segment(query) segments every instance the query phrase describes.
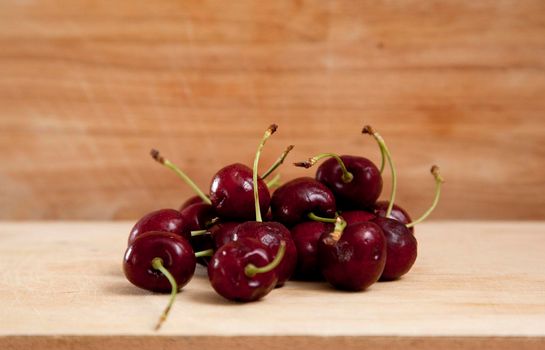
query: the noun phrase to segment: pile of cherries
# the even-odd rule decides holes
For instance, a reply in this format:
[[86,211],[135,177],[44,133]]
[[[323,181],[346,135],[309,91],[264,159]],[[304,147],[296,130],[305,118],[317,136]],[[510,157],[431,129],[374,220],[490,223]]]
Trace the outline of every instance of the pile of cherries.
[[[154,292],[171,293],[171,298],[156,327],[157,330],[165,320],[179,290],[189,282],[194,275],[197,263],[207,266],[208,277],[214,290],[226,299],[241,302],[258,300],[290,279],[326,281],[336,288],[351,291],[362,291],[379,280],[394,280],[406,274],[414,264],[417,254],[417,243],[414,233],[414,225],[421,222],[433,211],[439,200],[442,180],[436,165],[431,170],[436,182],[436,193],[431,207],[418,219],[413,221],[405,210],[394,203],[397,186],[397,176],[391,155],[382,137],[369,126],[364,127],[362,133],[372,135],[377,142],[382,155],[380,168],[365,157],[324,153],[294,165],[307,168],[327,158],[317,169],[315,178],[307,177],[296,178],[279,186],[279,174],[267,182],[265,181],[284,161],[293,146],[289,146],[264,174],[258,175],[259,158],[266,141],[278,128],[272,124],[266,131],[258,147],[252,168],[239,163],[229,165],[219,170],[213,177],[207,196],[185,173],[155,150],[150,153],[154,159],[176,173],[198,194],[188,199],[179,209],[162,209],[149,213],[139,220],[131,230],[123,264],[126,277],[134,285]],[[387,162],[391,171],[392,187],[389,201],[377,201],[382,191],[382,173]]]

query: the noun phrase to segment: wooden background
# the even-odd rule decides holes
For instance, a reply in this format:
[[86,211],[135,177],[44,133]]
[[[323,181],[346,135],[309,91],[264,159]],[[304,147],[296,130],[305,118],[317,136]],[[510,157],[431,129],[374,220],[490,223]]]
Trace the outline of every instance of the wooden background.
[[[435,219],[545,219],[545,1],[533,1],[135,1],[0,1],[0,219],[110,219],[135,218],[154,208],[178,206],[190,192],[175,176],[151,161],[147,152],[154,146],[180,165],[205,188],[218,167],[237,161],[250,163],[262,131],[273,121],[281,126],[268,145],[262,163],[264,169],[288,143],[297,145],[289,160],[295,161],[323,151],[365,155],[378,161],[377,147],[370,138],[359,134],[362,125],[369,122],[386,137],[400,172],[399,202],[416,216],[431,202],[433,185],[428,169],[433,162],[440,165],[447,182]],[[287,165],[282,171],[284,179],[311,173]]]

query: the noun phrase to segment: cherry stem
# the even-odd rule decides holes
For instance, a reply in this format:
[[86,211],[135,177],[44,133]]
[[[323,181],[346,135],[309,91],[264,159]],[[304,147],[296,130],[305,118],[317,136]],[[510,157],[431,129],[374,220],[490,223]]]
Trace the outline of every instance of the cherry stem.
[[382,147],[378,147],[380,148],[381,156],[381,160],[380,169],[379,169],[381,174],[383,173],[385,165],[385,152],[383,148]]
[[260,208],[258,188],[258,169],[259,159],[263,148],[266,142],[271,135],[276,131],[278,127],[276,124],[272,124],[265,132],[263,137],[259,145],[254,159],[253,170],[253,187],[255,207],[256,221],[259,222],[263,222],[262,218]]
[[212,249],[208,249],[206,250],[200,251],[195,253],[195,257],[199,258],[202,257],[209,257],[213,255],[214,254],[214,250]]
[[167,159],[162,156],[158,150],[152,149],[150,153],[153,159],[159,163],[174,171],[187,185],[191,187],[196,194],[203,200],[203,202],[210,205],[212,201],[206,195],[196,184],[192,179],[188,176],[178,167]]
[[342,177],[343,182],[348,183],[353,180],[353,174],[348,171],[344,163],[341,158],[337,155],[332,153],[323,153],[308,159],[308,161],[304,162],[297,162],[293,164],[299,167],[310,168],[320,160],[324,158],[334,158],[338,163],[341,168],[343,174]]
[[435,195],[432,204],[424,214],[419,218],[406,225],[406,226],[410,228],[423,221],[433,212],[439,201],[441,192],[441,187],[444,180],[440,174],[438,165],[432,165],[431,172],[434,177],[436,186],[435,187]]
[[344,230],[347,225],[347,223],[342,217],[338,216],[335,221],[335,226],[333,231],[325,238],[324,238],[323,242],[328,245],[332,245],[336,244],[341,237]]
[[191,235],[191,237],[194,237],[204,235],[210,232],[207,230],[196,230],[194,231],[190,231]]
[[276,268],[281,262],[285,254],[286,246],[286,242],[281,240],[279,248],[275,257],[270,263],[262,267],[258,267],[251,263],[246,266],[244,270],[245,275],[250,278],[255,276],[256,274],[269,272]]
[[154,269],[160,271],[168,280],[171,285],[171,293],[170,297],[169,302],[160,317],[155,327],[156,331],[160,329],[162,325],[167,318],[169,312],[172,307],[178,292],[178,287],[177,283],[175,279],[169,271],[164,267],[162,258],[157,257],[152,260],[151,264]]
[[271,166],[261,177],[263,179],[267,178],[267,177],[281,165],[282,165],[285,159],[289,153],[294,147],[294,145],[289,145],[279,157]]
[[277,174],[270,180],[266,182],[266,184],[269,189],[273,189],[279,187],[280,185],[280,178],[281,178],[280,174]]
[[337,218],[329,218],[318,216],[312,212],[308,214],[308,218],[311,220],[326,223],[335,223],[337,222]]
[[377,142],[381,150],[381,153],[385,155],[386,159],[388,162],[391,172],[392,182],[390,198],[386,213],[386,217],[390,217],[394,204],[397,187],[397,176],[395,166],[392,159],[391,154],[384,140],[381,135],[374,130],[371,126],[368,125],[363,128],[362,133],[369,134],[373,136]]

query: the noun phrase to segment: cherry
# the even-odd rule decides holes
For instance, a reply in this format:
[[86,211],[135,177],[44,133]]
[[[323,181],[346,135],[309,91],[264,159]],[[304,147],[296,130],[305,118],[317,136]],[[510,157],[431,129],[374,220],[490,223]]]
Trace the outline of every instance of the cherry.
[[327,217],[334,217],[336,212],[335,199],[332,192],[323,184],[309,177],[300,177],[292,180],[279,187],[273,194],[271,202],[271,209],[273,217],[275,220],[289,227],[308,219],[308,214],[313,213],[318,216]]
[[258,300],[268,294],[275,286],[278,280],[278,277],[275,269],[281,261],[284,255],[286,243],[282,242],[275,258],[273,260],[268,248],[255,238],[242,238],[236,241],[227,243],[217,250],[208,266],[208,275],[212,286],[217,293],[229,300],[245,302]]
[[[390,218],[392,218],[404,224],[408,224],[412,221],[407,211],[400,206],[394,203],[392,210],[390,214]],[[376,216],[381,217],[386,217],[386,214],[389,203],[388,201],[378,201],[374,207],[374,212]],[[409,230],[412,232],[415,230],[411,227]]]
[[324,153],[309,159],[308,161],[295,163],[296,166],[309,168],[323,158],[330,158],[321,164],[316,173],[316,179],[329,187],[335,196],[338,208],[353,209],[362,209],[371,208],[379,197],[382,190],[382,178],[379,169],[368,159],[363,157],[346,155],[340,156],[330,153]]
[[329,233],[333,230],[334,225],[330,223],[326,223],[315,221],[308,221],[297,224],[291,229],[291,233],[297,252],[297,263],[295,273],[295,277],[304,280],[316,280],[322,278],[319,267],[318,260],[318,242],[324,233]]
[[174,209],[160,209],[147,214],[138,221],[131,230],[129,235],[128,244],[131,244],[136,238],[145,233],[151,231],[160,231],[173,233],[188,239],[190,238],[190,231],[186,229],[186,222],[182,214],[178,211]]
[[[194,250],[197,251],[212,249],[214,246],[212,236],[205,231],[201,232],[211,226],[216,219],[215,211],[211,205],[202,202],[200,203],[193,204],[180,211],[184,222],[184,230],[190,233],[190,242]],[[209,260],[209,257],[204,257],[197,259],[197,263],[206,266]]]
[[362,210],[351,210],[353,211],[348,211],[342,212],[342,218],[347,222],[347,226],[355,223],[364,222],[370,221],[375,218],[375,215],[369,212]]
[[181,205],[179,210],[181,211],[189,206],[193,204],[204,203],[205,203],[202,199],[202,198],[197,195],[196,195],[189,198]]
[[129,245],[124,255],[123,268],[126,278],[133,284],[138,287],[152,291],[162,293],[171,292],[171,298],[156,327],[158,330],[166,318],[178,291],[187,284],[194,274],[196,263],[196,256],[211,254],[211,251],[195,253],[186,239],[174,233],[151,231],[140,236]]
[[380,280],[392,280],[397,279],[408,272],[415,262],[417,255],[417,241],[415,237],[406,226],[405,224],[393,219],[381,217],[373,218],[373,223],[377,224],[382,230],[386,239],[387,245],[387,255],[385,267]]
[[215,251],[224,245],[234,240],[235,240],[236,230],[240,224],[240,222],[219,222],[212,226],[209,230],[211,236],[213,240],[214,246]]
[[327,281],[336,288],[351,291],[359,291],[365,289],[377,281],[383,272],[386,261],[386,241],[383,233],[379,226],[371,222],[356,223],[344,228],[346,222],[339,218],[340,223],[336,224],[335,230],[331,233],[324,234],[318,243],[318,256],[322,274]]

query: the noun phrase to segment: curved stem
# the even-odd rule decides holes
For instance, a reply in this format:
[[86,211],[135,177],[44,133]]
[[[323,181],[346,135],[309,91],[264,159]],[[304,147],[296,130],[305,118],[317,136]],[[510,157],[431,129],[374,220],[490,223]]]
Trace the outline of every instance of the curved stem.
[[206,250],[200,251],[195,253],[195,257],[199,258],[200,257],[208,257],[213,255],[214,254],[214,250],[212,249],[208,249]]
[[191,237],[199,236],[204,235],[210,232],[207,230],[196,230],[194,231],[190,231],[191,235]]
[[332,153],[323,153],[308,159],[308,161],[304,162],[297,162],[293,164],[299,167],[310,168],[320,160],[324,158],[334,158],[338,163],[341,168],[343,174],[342,177],[343,182],[348,183],[353,180],[353,174],[348,171],[344,163],[341,158],[337,155]]
[[381,158],[381,162],[380,167],[379,169],[381,174],[383,173],[385,165],[385,153],[383,148],[382,147],[378,147],[380,148]]
[[161,272],[168,280],[171,285],[171,293],[170,297],[169,302],[164,310],[157,323],[154,330],[159,330],[162,325],[168,316],[168,314],[175,300],[178,290],[178,286],[176,281],[170,272],[164,267],[162,258],[157,257],[153,259],[151,264],[153,268]]
[[191,187],[196,194],[203,200],[203,202],[210,205],[212,201],[206,195],[196,184],[192,179],[188,176],[178,167],[167,159],[162,156],[158,150],[152,149],[150,153],[153,159],[159,163],[174,171],[187,185]]
[[386,213],[386,217],[390,217],[393,207],[395,199],[397,188],[397,176],[395,166],[392,159],[391,154],[384,140],[380,134],[375,131],[372,127],[368,125],[363,128],[362,133],[366,133],[373,136],[377,142],[380,148],[382,153],[386,156],[386,160],[387,160],[391,171],[392,183],[390,198],[388,206]]
[[271,166],[261,177],[263,179],[267,178],[268,176],[282,164],[289,153],[294,147],[294,145],[289,145],[279,157]]
[[341,217],[339,216],[336,218],[334,230],[326,237],[324,238],[323,242],[328,245],[332,245],[336,244],[341,237],[344,230],[347,225],[347,222]]
[[262,267],[258,267],[251,263],[246,266],[244,272],[247,277],[253,277],[257,274],[261,273],[265,273],[271,271],[278,266],[281,262],[285,254],[286,246],[286,241],[281,241],[278,251],[274,259],[268,264]]
[[312,212],[308,214],[308,218],[311,220],[326,223],[335,223],[337,222],[337,218],[330,218],[320,217]]
[[254,159],[253,168],[253,187],[256,216],[256,222],[262,222],[262,218],[260,208],[258,188],[258,173],[257,175],[258,169],[259,159],[263,148],[266,142],[271,135],[277,130],[277,125],[272,123],[266,131],[259,145]]
[[441,192],[441,186],[444,181],[442,177],[439,172],[439,167],[435,165],[431,167],[431,172],[434,177],[436,186],[435,187],[435,195],[432,204],[424,214],[419,218],[406,225],[406,226],[410,228],[423,221],[431,214],[437,205],[439,201]]
[[280,174],[276,174],[272,179],[266,182],[266,184],[269,189],[273,189],[279,187],[280,185],[280,180],[281,176]]

